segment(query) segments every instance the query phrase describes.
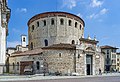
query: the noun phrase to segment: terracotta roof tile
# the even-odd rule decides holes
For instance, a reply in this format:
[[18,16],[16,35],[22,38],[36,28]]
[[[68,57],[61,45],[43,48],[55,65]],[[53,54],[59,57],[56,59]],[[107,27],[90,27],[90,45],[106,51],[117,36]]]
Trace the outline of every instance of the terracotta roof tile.
[[75,44],[71,44],[61,43],[59,44],[54,44],[50,46],[43,47],[42,49],[75,49],[76,48]]
[[23,52],[14,52],[10,57],[22,56],[33,55],[37,55],[43,52],[43,49],[75,49],[76,48],[75,44],[69,44],[62,43],[58,44],[54,44],[50,46],[44,47],[42,49],[40,48],[32,50],[30,50]]
[[105,46],[101,46],[101,49],[120,49],[118,48],[106,45]]
[[22,53],[22,51],[18,51],[13,53],[11,54],[18,54]]
[[82,22],[85,27],[85,24],[83,20],[83,18],[82,20],[79,16],[66,12],[61,12],[57,11],[59,12],[46,12],[38,14],[32,17],[28,22],[28,27],[30,23],[37,19],[48,16],[53,16],[62,15],[69,16]]
[[40,48],[32,50],[30,50],[22,52],[17,52],[13,53],[11,57],[20,56],[32,55],[36,55],[43,52],[44,51]]

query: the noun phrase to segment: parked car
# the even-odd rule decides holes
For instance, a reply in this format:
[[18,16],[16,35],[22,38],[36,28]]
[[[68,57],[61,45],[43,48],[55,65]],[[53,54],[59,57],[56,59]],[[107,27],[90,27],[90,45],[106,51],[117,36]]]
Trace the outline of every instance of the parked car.
[[33,70],[31,66],[25,66],[24,70],[24,74],[27,75],[32,75],[33,74]]
[[61,73],[57,71],[58,72],[55,72],[56,77],[57,76],[61,76],[63,74]]
[[74,76],[80,76],[80,74],[78,73],[73,72],[71,75]]

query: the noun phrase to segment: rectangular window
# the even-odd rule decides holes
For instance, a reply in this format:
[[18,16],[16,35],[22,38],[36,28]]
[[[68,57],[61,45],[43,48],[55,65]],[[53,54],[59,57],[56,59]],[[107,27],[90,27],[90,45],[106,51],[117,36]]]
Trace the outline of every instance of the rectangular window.
[[116,60],[119,61],[119,59]]
[[119,63],[117,63],[117,66],[119,66]]
[[107,55],[107,59],[109,59],[109,55]]
[[112,58],[116,58],[116,54],[112,54]]
[[115,64],[116,64],[116,60],[112,60],[112,63]]
[[109,50],[107,50],[107,54],[109,54]]

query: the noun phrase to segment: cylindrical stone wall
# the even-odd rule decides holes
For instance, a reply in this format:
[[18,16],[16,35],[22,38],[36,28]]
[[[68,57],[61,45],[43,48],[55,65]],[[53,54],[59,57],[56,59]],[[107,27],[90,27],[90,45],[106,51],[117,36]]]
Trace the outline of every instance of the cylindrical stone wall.
[[29,20],[28,23],[29,31],[28,29],[29,45],[29,49],[33,49],[35,48],[48,46],[54,44],[64,43],[73,44],[79,44],[79,40],[83,35],[84,37],[84,25],[85,25],[83,20],[79,17],[73,14],[72,14],[65,12],[45,12],[47,13],[43,13],[36,15]]

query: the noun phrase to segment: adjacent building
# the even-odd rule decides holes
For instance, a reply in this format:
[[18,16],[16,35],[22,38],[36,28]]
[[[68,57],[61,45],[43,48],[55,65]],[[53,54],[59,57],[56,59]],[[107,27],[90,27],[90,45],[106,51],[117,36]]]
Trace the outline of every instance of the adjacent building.
[[20,53],[28,50],[27,40],[26,39],[26,35],[21,35],[21,45],[16,45],[16,47],[8,47],[6,51],[6,59],[5,64],[6,62],[6,67],[4,68],[4,72],[9,72],[9,67],[12,65],[9,65],[9,57],[13,55],[13,53]]
[[17,52],[23,52],[28,50],[27,40],[26,36],[27,37],[26,35],[21,35],[21,43],[22,44],[16,45],[16,47],[8,47],[6,51],[6,53],[9,57],[10,55],[11,57],[12,53]]
[[116,71],[117,64],[116,66],[117,62],[117,52],[116,51],[118,48],[106,45],[105,46],[101,46],[101,49],[104,54],[106,54],[104,56],[105,62],[104,60],[105,67],[105,71],[108,72],[112,72]]
[[115,60],[117,60],[116,64],[116,68],[119,73],[120,71],[120,53],[117,53],[117,59]]
[[8,23],[10,16],[10,10],[7,5],[7,1],[5,0],[0,0],[0,74],[4,73],[3,72],[3,67],[5,64],[6,48],[6,38],[8,37],[6,37],[8,33]]
[[99,70],[101,70],[102,73],[104,70],[104,56],[102,52],[101,54],[101,50],[100,47],[97,46],[98,40],[97,42],[96,38],[92,39],[88,36],[88,38],[84,38],[84,30],[85,24],[83,20],[79,17],[73,14],[65,12],[46,12],[33,16],[28,22],[28,31],[29,41],[28,39],[29,46],[29,50],[24,52],[16,52],[12,54],[9,58],[9,63],[11,66],[9,67],[10,73],[23,74],[26,72],[31,71],[35,74],[37,73],[39,74],[44,73],[51,74],[60,73],[63,75],[69,75],[74,73],[78,73],[80,75],[94,75],[99,74]]

